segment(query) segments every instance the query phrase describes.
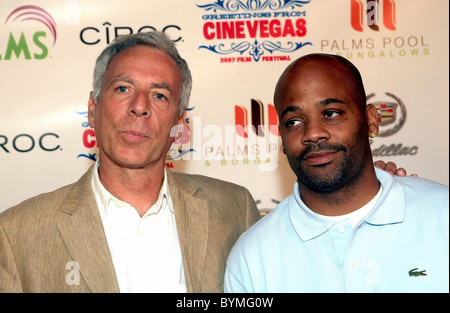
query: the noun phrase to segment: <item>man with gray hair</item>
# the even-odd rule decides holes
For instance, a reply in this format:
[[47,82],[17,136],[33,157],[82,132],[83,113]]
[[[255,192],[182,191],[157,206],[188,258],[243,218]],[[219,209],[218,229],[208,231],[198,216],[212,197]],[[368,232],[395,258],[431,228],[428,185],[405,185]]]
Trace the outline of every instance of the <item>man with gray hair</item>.
[[203,176],[172,173],[165,166],[166,155],[175,138],[171,136],[171,128],[184,124],[192,83],[191,75],[187,63],[179,55],[172,41],[159,31],[119,37],[101,53],[96,62],[93,87],[88,104],[88,118],[90,126],[95,129],[99,150],[99,160],[75,183],[46,194],[38,195],[0,214],[0,292],[221,292],[226,258],[232,246],[242,232],[259,219],[260,214],[250,193],[243,187]]

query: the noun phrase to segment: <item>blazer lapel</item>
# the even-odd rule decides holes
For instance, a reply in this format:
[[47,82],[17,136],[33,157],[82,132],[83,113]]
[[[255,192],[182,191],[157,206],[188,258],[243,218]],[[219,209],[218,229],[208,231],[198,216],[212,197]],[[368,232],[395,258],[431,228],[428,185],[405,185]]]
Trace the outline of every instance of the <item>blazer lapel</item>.
[[92,292],[119,292],[117,281],[105,234],[104,233],[100,216],[94,196],[92,192],[90,181],[93,168],[92,166],[88,172],[74,185],[73,189],[61,207],[61,210],[71,215],[71,216],[59,222],[57,226],[69,252],[72,257],[79,265],[80,274],[83,278]]
[[198,189],[197,185],[189,181],[181,179],[176,176],[167,169],[169,184],[169,188],[174,208],[176,223],[183,261],[187,288],[188,292],[202,292],[202,283],[205,265],[209,228],[209,220],[208,201],[196,196]]

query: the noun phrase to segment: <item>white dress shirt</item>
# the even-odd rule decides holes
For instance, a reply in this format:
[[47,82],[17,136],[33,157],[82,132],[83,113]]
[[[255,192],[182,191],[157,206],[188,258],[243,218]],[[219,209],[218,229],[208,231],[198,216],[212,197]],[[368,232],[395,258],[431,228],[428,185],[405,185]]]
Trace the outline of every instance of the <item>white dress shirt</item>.
[[[111,195],[103,186],[99,180],[98,171],[93,171],[92,180],[92,187],[99,210],[118,282],[120,292],[186,292],[186,288],[181,251],[178,238],[173,207],[168,186],[166,171],[164,169],[164,180],[157,201],[141,218],[135,208]],[[99,164],[97,160],[97,169]]]

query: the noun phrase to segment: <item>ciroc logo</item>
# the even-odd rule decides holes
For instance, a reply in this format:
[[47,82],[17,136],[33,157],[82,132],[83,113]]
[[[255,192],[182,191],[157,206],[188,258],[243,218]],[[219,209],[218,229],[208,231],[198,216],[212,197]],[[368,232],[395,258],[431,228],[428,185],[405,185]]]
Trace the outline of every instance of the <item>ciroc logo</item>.
[[[134,29],[130,26],[112,26],[112,24],[107,21],[102,24],[104,28],[103,30],[102,27],[89,26],[82,29],[79,36],[82,43],[88,45],[94,45],[105,42],[108,44],[116,38],[121,35],[129,35],[135,33],[154,31],[158,29],[153,26],[145,25]],[[162,27],[160,31],[168,36],[174,42],[182,41],[182,36],[178,33],[181,31],[181,27],[177,25],[167,25]]]

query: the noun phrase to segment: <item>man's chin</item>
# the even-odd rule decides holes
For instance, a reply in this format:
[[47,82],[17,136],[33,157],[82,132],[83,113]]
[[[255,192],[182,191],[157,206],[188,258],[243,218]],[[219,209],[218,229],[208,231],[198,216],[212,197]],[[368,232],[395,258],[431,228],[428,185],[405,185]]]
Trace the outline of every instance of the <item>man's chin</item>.
[[314,183],[316,184],[306,183],[302,182],[302,184],[306,186],[309,189],[317,193],[330,194],[339,191],[342,187],[335,184],[323,183]]
[[[343,182],[343,178],[340,172],[332,173],[329,169],[325,169],[325,166],[321,165],[314,169],[318,171],[297,171],[297,177],[298,181],[309,189],[315,192],[326,193],[331,193],[339,190],[345,185]],[[322,169],[326,170],[323,172],[319,171]]]

